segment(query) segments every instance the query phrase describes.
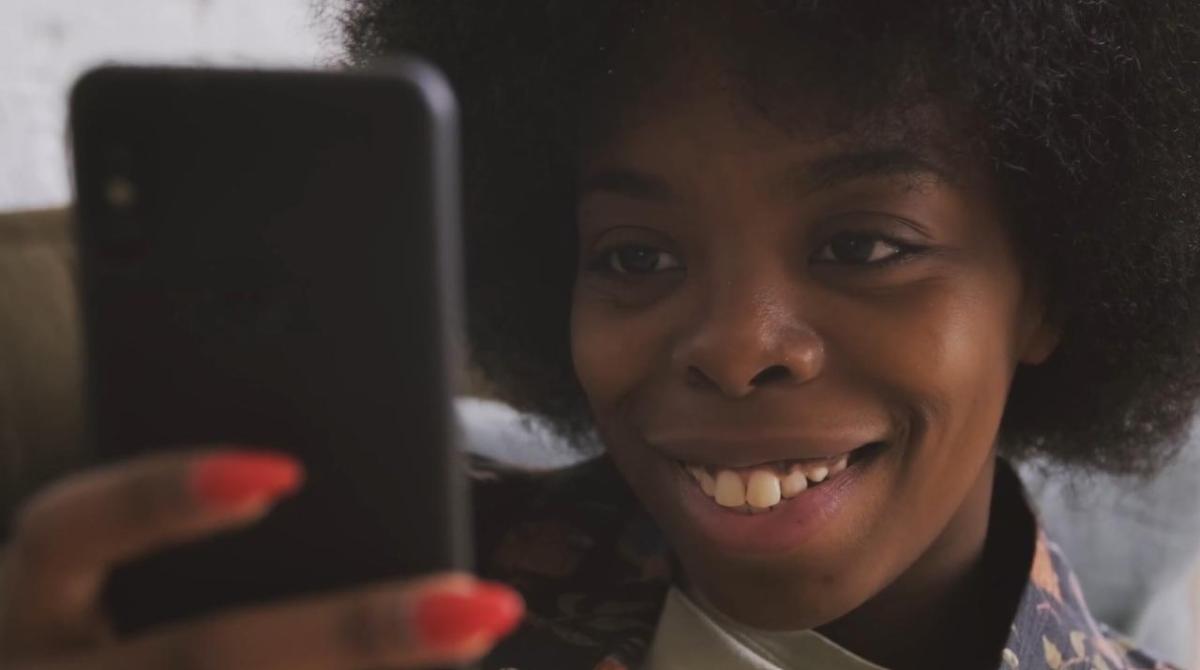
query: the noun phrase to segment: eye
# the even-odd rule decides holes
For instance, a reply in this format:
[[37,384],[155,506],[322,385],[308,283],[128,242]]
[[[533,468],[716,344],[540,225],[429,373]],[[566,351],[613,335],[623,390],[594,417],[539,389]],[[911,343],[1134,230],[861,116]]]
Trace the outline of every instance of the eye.
[[870,233],[844,232],[835,235],[821,248],[815,257],[817,261],[856,265],[868,265],[885,263],[902,257],[910,253],[911,249],[887,237]]
[[628,245],[609,250],[603,254],[601,259],[603,268],[617,274],[624,275],[632,275],[651,274],[680,268],[681,264],[677,258],[668,252],[648,246]]

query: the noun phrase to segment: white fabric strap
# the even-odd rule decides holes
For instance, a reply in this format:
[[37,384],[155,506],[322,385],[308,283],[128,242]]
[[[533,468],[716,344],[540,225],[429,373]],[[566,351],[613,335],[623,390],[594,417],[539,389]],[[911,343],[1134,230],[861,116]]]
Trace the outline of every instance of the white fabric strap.
[[710,668],[724,670],[886,670],[849,652],[818,633],[810,630],[788,631],[764,631],[750,628],[733,621],[713,609],[703,607],[682,591],[673,586],[668,593],[643,670],[692,670],[696,668]]

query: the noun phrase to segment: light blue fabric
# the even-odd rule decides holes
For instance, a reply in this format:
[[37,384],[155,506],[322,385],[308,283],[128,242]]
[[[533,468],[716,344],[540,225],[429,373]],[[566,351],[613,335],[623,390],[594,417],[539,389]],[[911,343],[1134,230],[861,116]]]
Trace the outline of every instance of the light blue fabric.
[[[1190,578],[1200,556],[1200,435],[1195,432],[1176,462],[1151,482],[1122,477],[1054,473],[1039,463],[1022,464],[1018,469],[1044,526],[1072,563],[1094,616],[1129,635],[1140,647],[1185,667],[1191,663],[1197,627],[1190,604]],[[599,452],[595,441],[579,449],[570,447],[534,418],[495,401],[465,398],[458,401],[469,450],[514,465],[540,468],[565,466]]]
[[505,463],[527,468],[544,469],[562,467],[578,462],[599,453],[599,448],[594,442],[574,449],[534,416],[518,412],[506,404],[492,400],[467,397],[460,397],[456,402],[463,428],[466,448],[473,453]]
[[1194,636],[1198,626],[1191,603],[1191,584],[1200,556],[1200,437],[1193,428],[1192,436],[1176,460],[1156,478],[1146,481],[1130,477],[1052,474],[1042,463],[1026,463],[1019,469],[1047,531],[1059,543],[1074,567],[1093,615],[1133,638],[1140,647],[1165,660],[1190,668],[1196,643]]

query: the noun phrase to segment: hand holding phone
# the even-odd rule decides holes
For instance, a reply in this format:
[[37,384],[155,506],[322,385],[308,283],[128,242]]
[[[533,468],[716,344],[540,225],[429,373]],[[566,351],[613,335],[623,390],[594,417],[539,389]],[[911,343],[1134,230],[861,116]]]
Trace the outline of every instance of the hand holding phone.
[[20,513],[16,531],[0,572],[0,666],[13,670],[119,668],[134,670],[176,667],[270,670],[326,670],[384,666],[414,669],[476,660],[519,622],[523,608],[520,596],[504,585],[480,581],[463,572],[445,573],[373,584],[345,591],[238,609],[116,641],[99,598],[104,578],[115,565],[161,548],[256,524],[279,502],[303,487],[304,471],[295,459],[280,453],[212,447],[155,454],[71,476],[31,499]]

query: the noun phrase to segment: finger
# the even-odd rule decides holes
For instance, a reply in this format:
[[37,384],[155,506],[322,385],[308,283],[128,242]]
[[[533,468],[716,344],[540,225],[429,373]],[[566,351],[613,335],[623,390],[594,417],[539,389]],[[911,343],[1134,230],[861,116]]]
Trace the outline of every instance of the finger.
[[479,581],[468,575],[449,573],[416,581],[315,598],[296,603],[249,609],[167,629],[132,642],[114,646],[99,653],[28,668],[23,670],[93,670],[97,668],[187,668],[191,670],[346,670],[376,667],[420,668],[469,662],[482,656],[520,621],[524,604],[514,590],[502,585]]
[[288,456],[264,452],[221,450],[212,452],[156,455],[76,475],[60,482],[32,500],[18,516],[13,544],[14,560],[24,560],[42,572],[79,571],[94,572],[166,545],[200,537],[224,526],[236,525],[261,514],[272,501],[298,488],[302,474],[299,464]]
[[71,476],[33,498],[18,515],[6,574],[11,585],[6,602],[5,638],[32,645],[54,634],[66,634],[74,625],[94,630],[94,611],[100,586],[113,565],[166,545],[194,539],[221,529],[242,525],[261,517],[273,501],[298,487],[303,473],[298,462],[276,453],[222,449],[203,452],[159,454]]

